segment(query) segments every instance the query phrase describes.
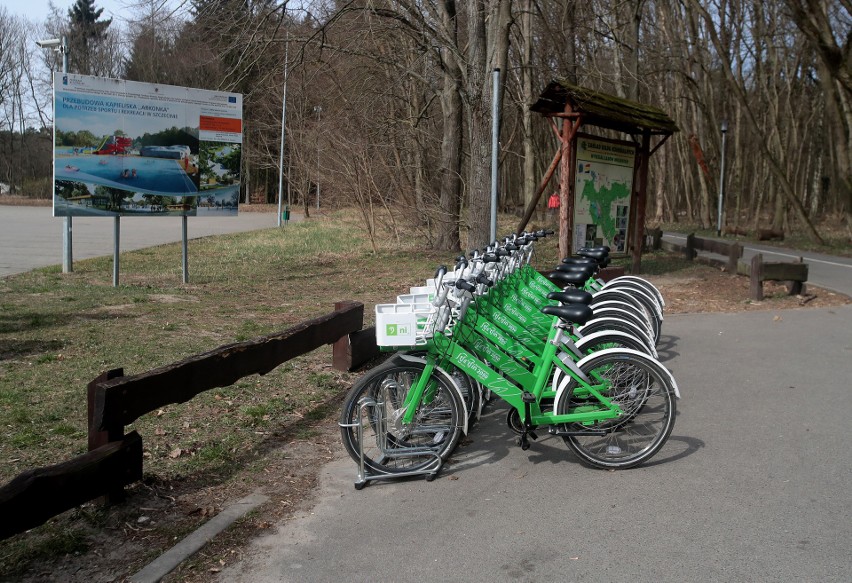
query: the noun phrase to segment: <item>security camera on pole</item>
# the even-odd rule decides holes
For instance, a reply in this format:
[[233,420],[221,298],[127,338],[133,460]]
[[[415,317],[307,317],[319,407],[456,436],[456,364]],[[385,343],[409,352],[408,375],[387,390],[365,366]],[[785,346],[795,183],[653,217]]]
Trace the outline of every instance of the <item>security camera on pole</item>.
[[[69,273],[73,271],[72,236],[72,217],[68,215],[64,217],[63,238],[63,273]],[[62,73],[67,73],[68,67],[68,50],[66,37],[35,41],[40,48],[54,50],[62,55]]]

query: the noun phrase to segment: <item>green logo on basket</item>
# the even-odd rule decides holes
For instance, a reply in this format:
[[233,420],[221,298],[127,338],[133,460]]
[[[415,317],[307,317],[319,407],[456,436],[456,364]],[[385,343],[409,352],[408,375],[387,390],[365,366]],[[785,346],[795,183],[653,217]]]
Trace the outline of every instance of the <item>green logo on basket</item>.
[[408,335],[408,326],[403,326],[396,324],[386,324],[386,335],[389,336]]

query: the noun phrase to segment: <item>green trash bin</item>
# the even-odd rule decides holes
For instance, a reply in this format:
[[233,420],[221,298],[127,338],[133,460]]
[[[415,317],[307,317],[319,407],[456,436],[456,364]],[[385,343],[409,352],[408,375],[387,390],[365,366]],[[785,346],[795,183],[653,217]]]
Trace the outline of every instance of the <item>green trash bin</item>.
[[285,205],[282,212],[282,219],[284,223],[288,222],[290,218],[290,209],[289,205]]

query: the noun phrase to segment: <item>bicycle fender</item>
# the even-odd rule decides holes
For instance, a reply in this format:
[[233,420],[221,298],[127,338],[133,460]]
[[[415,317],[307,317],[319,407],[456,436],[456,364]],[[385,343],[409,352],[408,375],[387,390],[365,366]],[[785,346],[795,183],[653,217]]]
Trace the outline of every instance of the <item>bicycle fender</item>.
[[[578,340],[576,344],[579,349],[581,349],[588,343],[602,336],[607,336],[626,337],[640,343],[645,344],[642,340],[624,332],[614,330],[610,331],[603,330],[595,332],[587,336],[584,336]],[[653,346],[647,346],[654,353],[650,355],[655,359],[658,358],[657,352]]]
[[[643,296],[650,302],[653,307],[654,311],[662,322],[663,316],[662,310],[665,305],[660,303],[660,298],[646,288],[639,284],[627,279],[617,279],[612,280],[605,285],[601,291],[606,290],[616,290],[625,291],[629,290],[630,293]],[[620,287],[618,284],[619,281],[628,284],[628,287]]]
[[[468,421],[469,413],[467,409],[467,405],[464,399],[462,391],[451,375],[441,367],[435,366],[434,372],[443,376],[450,386],[455,392],[461,402],[464,415],[462,428],[465,435],[468,433]],[[401,353],[394,356],[406,361],[426,364],[426,359],[424,358]]]
[[652,283],[645,279],[640,277],[629,275],[623,275],[615,278],[605,283],[603,287],[605,287],[611,283],[622,281],[630,282],[632,281],[636,281],[638,285],[646,285],[651,287],[659,302],[662,308],[665,308],[665,302],[664,298],[657,288]]
[[[652,365],[657,370],[668,378],[672,384],[676,398],[680,399],[681,397],[678,386],[671,372],[659,362],[645,354],[635,350],[623,348],[610,348],[592,354],[586,357],[576,364],[579,369],[586,363],[592,359],[600,356],[612,353],[624,354],[628,353],[644,359]],[[562,394],[569,384],[564,382],[558,389],[554,403],[558,403]]]

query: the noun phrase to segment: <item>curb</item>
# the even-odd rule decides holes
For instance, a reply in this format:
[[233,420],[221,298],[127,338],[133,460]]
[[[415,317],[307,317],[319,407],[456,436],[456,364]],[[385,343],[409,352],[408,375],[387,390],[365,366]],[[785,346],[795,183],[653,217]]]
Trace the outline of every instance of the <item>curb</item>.
[[179,542],[173,547],[132,576],[128,580],[133,583],[157,583],[185,560],[201,549],[204,545],[237,520],[261,504],[269,500],[267,496],[259,494],[253,494],[226,506],[223,511]]

